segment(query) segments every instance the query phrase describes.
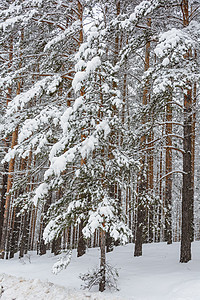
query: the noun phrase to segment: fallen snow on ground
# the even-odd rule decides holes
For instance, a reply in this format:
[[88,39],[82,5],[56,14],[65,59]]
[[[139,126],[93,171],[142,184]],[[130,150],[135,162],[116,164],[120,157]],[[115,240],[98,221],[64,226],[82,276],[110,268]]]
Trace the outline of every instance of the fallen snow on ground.
[[85,299],[92,300],[100,300],[104,299],[106,300],[110,300],[111,298],[107,296],[98,295],[96,292],[92,294],[88,292],[80,292],[62,287],[49,282],[43,282],[38,279],[26,280],[22,278],[18,278],[10,275],[2,274],[0,277],[1,288],[0,289],[0,300],[33,300],[37,297],[38,300],[87,300]]
[[73,252],[72,259],[67,269],[55,276],[51,271],[52,265],[56,262],[58,258],[49,253],[44,256],[38,256],[33,252],[24,258],[19,260],[17,257],[11,260],[0,260],[0,284],[3,288],[0,300],[31,300],[36,298],[39,300],[59,300],[63,299],[94,300],[164,300],[200,300],[200,242],[195,242],[192,246],[192,261],[186,264],[179,263],[179,250],[180,244],[166,245],[165,243],[153,244],[146,244],[143,248],[143,257],[133,258],[133,245],[130,244],[125,246],[116,247],[113,252],[107,254],[107,262],[117,268],[119,272],[119,280],[118,285],[120,292],[108,291],[101,293],[97,292],[97,288],[89,292],[80,289],[82,283],[78,275],[85,272],[99,264],[99,249],[88,249],[87,254],[79,258],[76,257],[76,251]]

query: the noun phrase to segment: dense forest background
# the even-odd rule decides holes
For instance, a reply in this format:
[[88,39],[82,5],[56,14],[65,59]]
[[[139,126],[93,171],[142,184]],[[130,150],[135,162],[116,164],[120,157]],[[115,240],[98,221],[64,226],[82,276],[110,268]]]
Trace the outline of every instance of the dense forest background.
[[[88,1],[66,0],[1,0],[0,9],[0,119],[0,159],[0,257],[10,259],[19,251],[19,258],[32,249],[43,255],[49,249],[56,254],[63,250],[77,248],[78,256],[84,255],[86,247],[101,247],[99,290],[105,290],[106,254],[119,244],[135,242],[134,256],[141,256],[143,243],[181,241],[180,262],[185,263],[192,259],[191,242],[200,239],[200,210],[199,191],[200,187],[199,142],[199,86],[200,18],[199,14],[200,0],[151,0],[147,1],[131,0]],[[69,258],[56,267],[63,268],[69,263]]]

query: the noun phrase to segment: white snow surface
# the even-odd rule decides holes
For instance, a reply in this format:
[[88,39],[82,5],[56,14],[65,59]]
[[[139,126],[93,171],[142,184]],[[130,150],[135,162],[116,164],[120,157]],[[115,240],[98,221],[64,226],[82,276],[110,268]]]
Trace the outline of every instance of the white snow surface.
[[0,260],[0,300],[31,300],[36,298],[42,300],[80,299],[85,300],[89,299],[94,300],[151,300],[200,300],[200,242],[195,242],[192,246],[192,261],[186,264],[179,263],[179,252],[180,244],[166,245],[165,243],[153,244],[145,244],[143,247],[143,257],[133,258],[133,245],[129,244],[124,246],[116,247],[113,252],[107,254],[107,262],[118,269],[120,278],[118,282],[119,292],[109,291],[100,294],[96,289],[89,291],[81,290],[81,281],[78,277],[80,273],[85,273],[90,269],[98,265],[100,252],[98,248],[94,249],[88,249],[86,255],[76,259],[76,252],[74,249],[71,261],[67,268],[55,276],[51,271],[52,265],[58,261],[59,256],[56,257],[49,253],[43,256],[37,256],[33,251],[24,258],[19,260],[17,257],[11,260]]

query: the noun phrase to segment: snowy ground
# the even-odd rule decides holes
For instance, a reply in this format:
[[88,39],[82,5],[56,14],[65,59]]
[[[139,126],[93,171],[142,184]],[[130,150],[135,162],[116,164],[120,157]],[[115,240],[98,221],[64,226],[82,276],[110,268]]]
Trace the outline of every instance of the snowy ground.
[[[78,259],[74,251],[71,262],[67,269],[56,275],[52,274],[51,269],[52,265],[57,261],[57,257],[55,257],[50,254],[40,257],[32,253],[27,257],[21,260],[15,258],[9,261],[3,260],[0,261],[0,284],[3,288],[0,289],[0,300],[31,300],[36,298],[39,300],[62,300],[66,299],[97,300],[127,300],[200,300],[200,242],[194,242],[192,248],[193,256],[193,260],[186,264],[179,264],[179,250],[180,244],[176,243],[169,246],[163,243],[144,245],[143,257],[137,258],[133,258],[133,244],[115,248],[114,252],[108,254],[107,259],[109,263],[118,268],[120,277],[118,282],[119,292],[111,292],[99,293],[95,291],[91,292],[87,292],[80,289],[81,281],[78,277],[80,273],[84,273],[89,269],[97,265],[99,261],[99,249],[89,249],[86,255]],[[21,277],[20,279],[15,277]]]

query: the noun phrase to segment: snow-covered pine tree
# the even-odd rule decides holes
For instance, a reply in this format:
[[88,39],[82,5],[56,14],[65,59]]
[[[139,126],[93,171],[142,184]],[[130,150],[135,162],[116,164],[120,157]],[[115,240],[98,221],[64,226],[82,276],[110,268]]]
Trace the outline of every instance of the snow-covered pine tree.
[[[75,67],[76,73],[72,84],[76,94],[79,94],[72,107],[68,108],[64,113],[61,119],[61,123],[63,131],[62,139],[52,147],[50,155],[51,164],[49,169],[45,172],[45,183],[39,188],[43,194],[48,190],[63,187],[63,194],[62,198],[57,200],[50,208],[50,221],[45,230],[44,235],[47,241],[50,241],[61,234],[61,233],[70,223],[77,224],[82,221],[84,226],[83,231],[85,237],[88,238],[92,236],[97,228],[101,233],[101,258],[102,280],[100,286],[102,292],[105,288],[105,233],[109,232],[110,236],[125,243],[130,232],[124,222],[123,212],[119,206],[119,200],[112,197],[111,193],[113,185],[117,184],[122,187],[129,175],[130,169],[134,164],[119,141],[118,135],[126,139],[126,132],[121,123],[120,115],[120,111],[122,107],[122,101],[120,97],[120,93],[112,84],[116,81],[115,74],[117,71],[108,60],[106,44],[106,30],[99,25],[91,28],[87,38],[87,42],[82,44],[76,56],[77,63]],[[41,193],[36,193],[37,198]],[[46,190],[41,190],[43,186]],[[80,164],[83,159],[84,163]]]

